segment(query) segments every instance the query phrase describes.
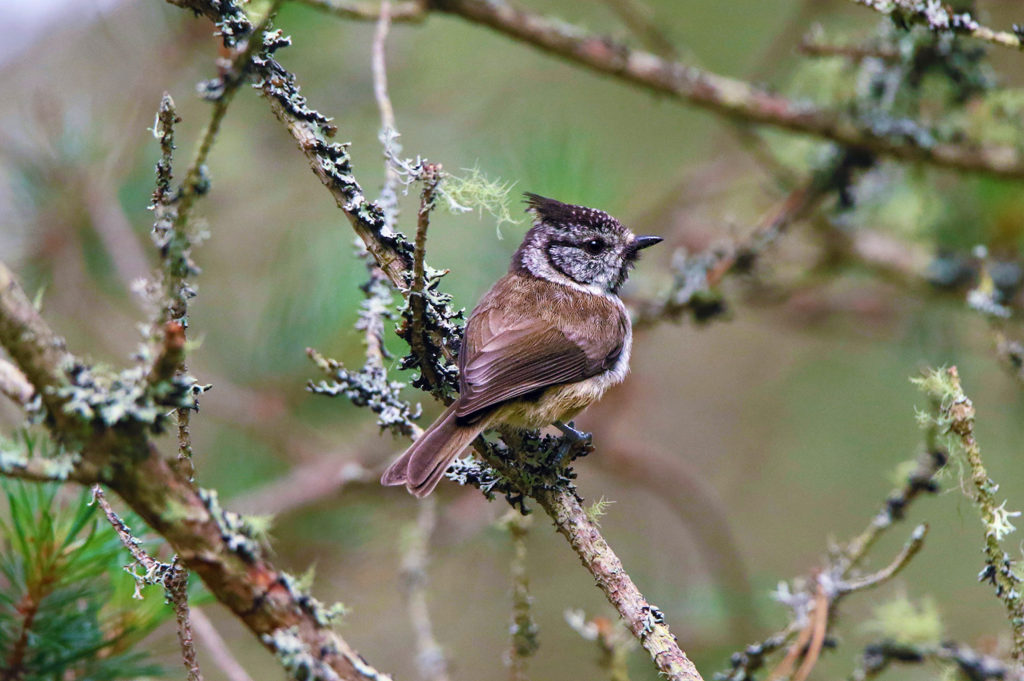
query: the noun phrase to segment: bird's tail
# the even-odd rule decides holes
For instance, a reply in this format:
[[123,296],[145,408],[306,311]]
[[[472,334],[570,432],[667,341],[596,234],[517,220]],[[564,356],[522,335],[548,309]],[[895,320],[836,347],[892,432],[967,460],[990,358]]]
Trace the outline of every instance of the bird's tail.
[[387,469],[382,476],[381,483],[388,486],[405,485],[410,493],[418,497],[424,497],[430,494],[436,486],[454,458],[464,451],[467,446],[487,427],[487,419],[472,425],[461,425],[457,423],[454,403],[396,460]]

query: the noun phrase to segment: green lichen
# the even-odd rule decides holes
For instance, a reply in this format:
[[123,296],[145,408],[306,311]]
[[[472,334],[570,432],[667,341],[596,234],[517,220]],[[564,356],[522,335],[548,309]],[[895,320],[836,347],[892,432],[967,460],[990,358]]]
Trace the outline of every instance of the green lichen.
[[182,375],[150,385],[147,381],[147,368],[141,364],[119,372],[102,365],[92,366],[77,364],[68,370],[69,383],[55,389],[54,394],[63,400],[62,411],[98,428],[141,426],[159,435],[166,429],[170,410],[183,408],[196,409],[198,395],[209,389],[210,385],[200,385],[193,376]]
[[516,224],[520,221],[512,217],[510,193],[516,183],[488,178],[478,167],[464,169],[464,176],[446,175],[437,191],[446,200],[448,209],[453,213],[475,211],[482,217],[485,212],[492,216],[496,221],[497,235],[501,238],[500,228],[504,224]]
[[926,597],[915,604],[904,595],[881,604],[873,609],[873,618],[864,625],[865,629],[885,640],[906,645],[938,645],[942,638],[943,628],[938,607],[932,598]]
[[252,526],[244,517],[237,513],[225,510],[220,503],[217,491],[209,489],[199,489],[199,496],[207,508],[221,532],[221,537],[230,550],[247,561],[255,561],[262,555],[262,537],[257,529]]
[[342,602],[336,602],[330,605],[326,605],[308,593],[308,589],[312,586],[312,568],[298,578],[286,572],[280,572],[279,581],[288,591],[291,596],[307,614],[313,617],[317,624],[325,628],[332,628],[350,611]]

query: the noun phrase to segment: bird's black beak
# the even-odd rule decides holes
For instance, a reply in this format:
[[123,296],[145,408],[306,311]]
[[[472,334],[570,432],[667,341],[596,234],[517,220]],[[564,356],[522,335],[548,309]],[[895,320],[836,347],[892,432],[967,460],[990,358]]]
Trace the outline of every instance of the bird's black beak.
[[635,260],[638,256],[640,250],[647,248],[663,241],[663,238],[658,236],[637,236],[632,241],[628,247],[627,252],[627,258],[630,260]]
[[634,239],[631,245],[632,250],[637,251],[647,248],[663,241],[662,237],[650,235],[652,236],[639,236]]

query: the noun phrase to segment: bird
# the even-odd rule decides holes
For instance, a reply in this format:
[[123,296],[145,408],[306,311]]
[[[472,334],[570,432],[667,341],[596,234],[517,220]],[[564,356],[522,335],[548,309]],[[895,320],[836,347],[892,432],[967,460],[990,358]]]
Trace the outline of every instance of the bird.
[[387,486],[403,485],[417,498],[430,495],[453,460],[483,431],[501,425],[534,430],[554,424],[568,434],[578,434],[566,423],[628,375],[633,333],[629,315],[618,293],[642,250],[663,241],[659,236],[638,236],[603,210],[565,203],[531,193],[524,193],[527,209],[533,223],[513,256],[508,272],[481,298],[467,320],[459,355],[459,397],[385,470],[380,481]]

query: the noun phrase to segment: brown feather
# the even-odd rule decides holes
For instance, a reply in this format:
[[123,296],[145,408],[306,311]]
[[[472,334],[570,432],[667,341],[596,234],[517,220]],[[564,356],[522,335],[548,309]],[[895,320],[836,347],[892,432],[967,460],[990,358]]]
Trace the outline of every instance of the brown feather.
[[617,304],[607,298],[534,277],[513,272],[499,280],[477,306],[467,323],[460,359],[461,387],[456,413],[462,423],[472,422],[479,411],[550,386],[580,381],[606,371],[620,352],[628,323]]
[[430,426],[382,475],[381,481],[385,486],[405,485],[410,492],[419,497],[427,496],[435,488],[453,459],[460,454],[487,425],[486,421],[471,426],[462,426],[457,423],[455,413],[455,403]]
[[[460,353],[460,397],[385,472],[380,481],[385,485],[405,485],[415,496],[427,496],[436,486],[453,459],[465,450],[474,438],[494,422],[500,422],[520,409],[535,392],[547,394],[556,387],[579,383],[608,371],[617,362],[629,332],[629,321],[620,303],[606,297],[514,271],[497,281],[476,307],[468,320]],[[567,400],[564,406],[550,410],[552,414],[575,413],[604,391],[558,389],[551,399]],[[544,425],[561,416],[544,419]],[[536,413],[525,422],[538,418]]]

